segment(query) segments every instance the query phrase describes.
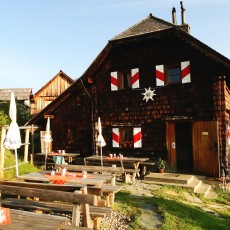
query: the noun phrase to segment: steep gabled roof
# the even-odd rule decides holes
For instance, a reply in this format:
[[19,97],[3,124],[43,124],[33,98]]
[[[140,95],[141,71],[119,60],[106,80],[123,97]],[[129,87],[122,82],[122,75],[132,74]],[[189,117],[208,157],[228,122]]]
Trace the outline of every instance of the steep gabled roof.
[[130,37],[140,35],[154,32],[171,28],[177,26],[173,24],[156,17],[152,16],[152,14],[149,15],[149,16],[133,26],[119,34],[109,40],[112,41],[116,40]]
[[71,83],[72,83],[75,81],[71,78],[61,70],[60,69],[59,73],[58,73],[47,83],[34,94],[35,95],[36,95],[40,92],[53,81],[56,77],[61,76],[64,78],[65,78]]

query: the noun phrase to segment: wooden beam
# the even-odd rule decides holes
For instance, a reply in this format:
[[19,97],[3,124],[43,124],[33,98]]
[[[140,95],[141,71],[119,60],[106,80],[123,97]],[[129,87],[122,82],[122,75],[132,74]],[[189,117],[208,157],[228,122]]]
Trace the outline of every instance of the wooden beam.
[[2,126],[1,135],[1,147],[0,152],[1,150],[0,155],[0,179],[3,179],[3,175],[4,161],[4,157],[5,149],[3,145],[3,142],[5,138],[6,133],[6,129],[3,127]]
[[[29,146],[30,145],[26,144],[24,148],[24,162],[28,162],[28,152]],[[28,129],[26,129],[25,142],[26,143],[29,143],[29,134],[30,130]]]
[[44,118],[48,118],[48,116],[51,120],[52,119],[54,118],[54,115],[44,115]]

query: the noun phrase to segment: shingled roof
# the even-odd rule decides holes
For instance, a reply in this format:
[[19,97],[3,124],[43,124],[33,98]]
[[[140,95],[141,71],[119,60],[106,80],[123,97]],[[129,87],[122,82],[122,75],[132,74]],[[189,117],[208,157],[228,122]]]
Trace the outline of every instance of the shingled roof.
[[0,100],[10,100],[11,96],[11,92],[15,92],[14,93],[16,100],[22,101],[29,100],[32,95],[33,95],[32,92],[32,88],[10,88],[8,89],[0,89]]
[[112,41],[117,40],[134,36],[150,33],[154,32],[171,28],[177,26],[173,24],[156,17],[151,14],[149,16],[133,26],[119,34],[111,39],[109,40]]

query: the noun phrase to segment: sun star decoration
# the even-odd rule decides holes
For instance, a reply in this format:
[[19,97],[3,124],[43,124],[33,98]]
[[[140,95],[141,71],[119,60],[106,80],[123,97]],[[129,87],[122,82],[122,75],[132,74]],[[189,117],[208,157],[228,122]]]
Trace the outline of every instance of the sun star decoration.
[[141,94],[144,95],[143,101],[144,100],[146,100],[147,103],[149,99],[153,100],[153,96],[157,94],[153,93],[155,92],[155,90],[151,90],[151,88],[150,86],[147,90],[145,87],[145,92]]

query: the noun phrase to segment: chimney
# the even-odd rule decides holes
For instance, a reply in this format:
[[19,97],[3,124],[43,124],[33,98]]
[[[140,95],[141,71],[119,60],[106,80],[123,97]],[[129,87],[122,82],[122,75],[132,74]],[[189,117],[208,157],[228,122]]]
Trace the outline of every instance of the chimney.
[[175,7],[173,7],[172,12],[172,20],[173,24],[177,24],[176,17],[176,11]]
[[185,23],[185,10],[183,6],[183,2],[181,1],[180,0],[181,8],[181,19],[182,23],[180,24],[184,25]]
[[185,22],[185,10],[183,6],[183,2],[181,1],[180,0],[181,8],[181,25],[179,27],[183,30],[188,33],[190,33],[190,26],[186,23]]

